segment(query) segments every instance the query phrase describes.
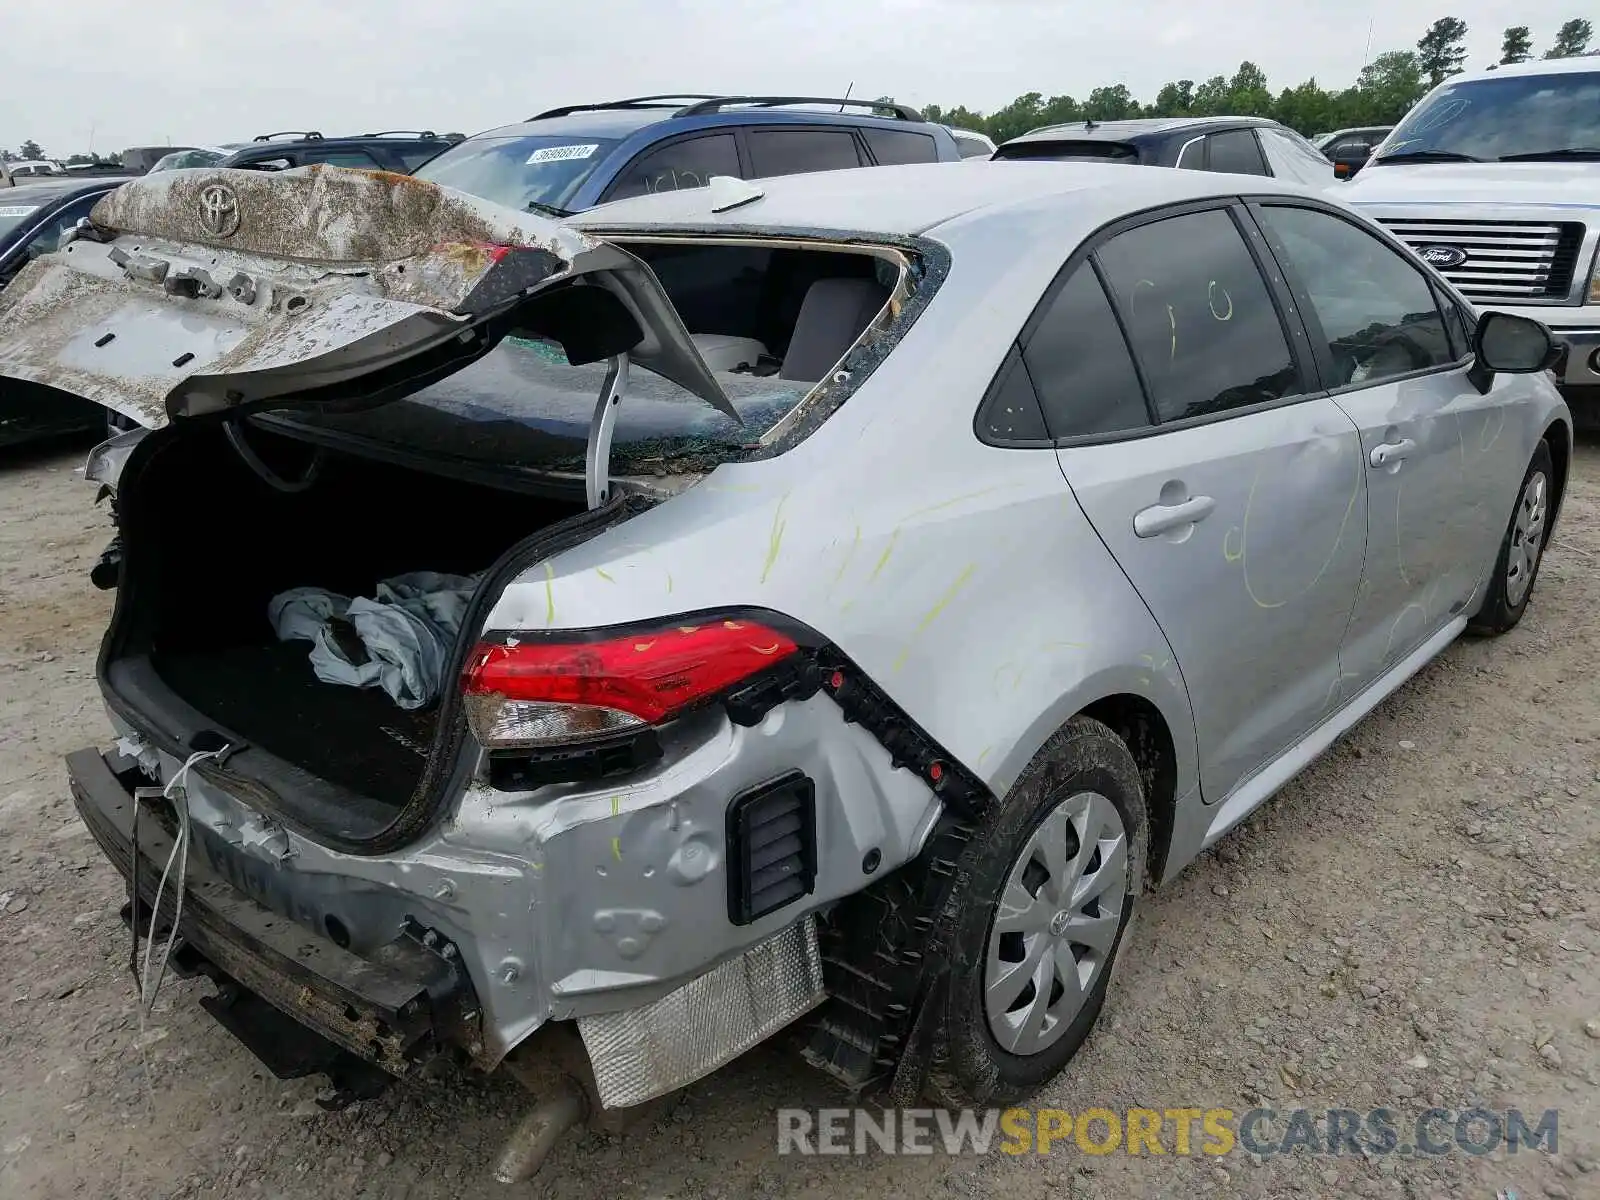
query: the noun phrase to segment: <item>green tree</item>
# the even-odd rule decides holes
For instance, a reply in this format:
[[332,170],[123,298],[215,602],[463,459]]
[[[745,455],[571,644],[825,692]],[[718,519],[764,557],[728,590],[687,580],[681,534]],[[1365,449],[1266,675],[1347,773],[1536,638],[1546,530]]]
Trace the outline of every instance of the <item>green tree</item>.
[[1532,43],[1530,27],[1525,26],[1507,27],[1504,33],[1500,63],[1503,65],[1524,62],[1532,58]]
[[1467,24],[1456,17],[1444,17],[1435,21],[1417,44],[1417,59],[1420,70],[1427,80],[1429,87],[1435,86],[1450,76],[1461,72],[1466,58],[1465,38],[1467,33]]
[[1119,84],[1099,87],[1092,90],[1084,105],[1083,114],[1085,119],[1096,121],[1119,120],[1138,115],[1140,107],[1124,84]]
[[1564,23],[1559,29],[1553,47],[1544,54],[1545,59],[1555,59],[1580,56],[1585,53],[1592,35],[1592,24],[1586,19],[1573,19]]
[[1397,122],[1421,97],[1426,89],[1418,56],[1410,51],[1391,51],[1379,55],[1360,71],[1355,90],[1355,104],[1360,110],[1349,123],[1354,124]]
[[1165,84],[1159,91],[1152,106],[1153,115],[1169,117],[1190,115],[1195,101],[1195,84],[1193,80],[1186,79]]
[[969,129],[980,132],[989,132],[987,119],[982,114],[959,105],[947,110],[938,105],[928,105],[922,112],[927,120],[952,126],[958,128]]
[[1043,98],[1040,92],[1031,92],[1019,97],[1010,104],[990,115],[984,131],[998,143],[1018,136],[1045,123],[1043,119]]
[[43,150],[36,141],[29,139],[24,142],[19,149],[19,157],[23,160],[37,160],[45,157]]
[[1206,80],[1197,87],[1192,108],[1195,115],[1209,116],[1225,114],[1229,101],[1229,87],[1227,79],[1220,74]]
[[1335,110],[1335,97],[1323,90],[1313,78],[1292,89],[1283,89],[1274,104],[1272,115],[1280,122],[1307,136],[1331,131],[1340,126]]
[[1265,74],[1259,66],[1247,60],[1241,63],[1228,85],[1227,105],[1228,115],[1267,116],[1272,115],[1273,101]]
[[1042,125],[1061,125],[1084,120],[1084,106],[1070,95],[1051,96],[1040,108],[1040,119]]

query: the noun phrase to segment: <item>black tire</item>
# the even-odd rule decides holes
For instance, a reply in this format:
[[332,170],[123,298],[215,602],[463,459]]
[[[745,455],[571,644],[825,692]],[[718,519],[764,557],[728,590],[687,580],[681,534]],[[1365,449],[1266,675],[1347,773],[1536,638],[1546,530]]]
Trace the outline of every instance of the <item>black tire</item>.
[[[1083,716],[1073,718],[1046,743],[993,812],[983,819],[961,861],[957,879],[939,923],[948,936],[950,979],[932,1015],[926,1090],[930,1101],[953,1108],[1003,1106],[1019,1103],[1057,1076],[1083,1044],[1101,1011],[1122,941],[1144,884],[1148,824],[1139,771],[1127,746],[1103,723]],[[1035,1053],[1020,1055],[1003,1048],[992,1031],[985,1007],[985,987],[991,929],[1007,879],[1036,832],[1061,802],[1088,790],[1111,801],[1126,834],[1127,877],[1114,941],[1076,1014],[1051,1044]]]
[[[1540,440],[1516,496],[1482,606],[1468,624],[1467,631],[1476,636],[1498,636],[1514,628],[1520,621],[1532,596],[1550,529],[1550,512],[1555,499],[1553,461],[1548,443]],[[1542,474],[1544,482],[1544,516],[1540,524],[1538,553],[1529,572],[1526,586],[1514,603],[1508,577],[1512,556],[1518,549],[1518,519],[1531,483]]]

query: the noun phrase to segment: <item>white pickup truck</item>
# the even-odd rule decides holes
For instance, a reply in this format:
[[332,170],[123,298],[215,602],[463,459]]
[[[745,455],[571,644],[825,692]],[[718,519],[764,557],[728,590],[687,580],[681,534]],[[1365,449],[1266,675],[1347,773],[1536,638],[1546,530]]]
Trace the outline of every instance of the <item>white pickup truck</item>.
[[1513,312],[1541,320],[1568,348],[1554,370],[1579,424],[1600,425],[1600,219],[1600,59],[1580,58],[1527,62],[1453,77],[1428,92],[1375,151],[1364,170],[1340,192],[1340,197],[1381,222],[1445,276],[1478,307]]

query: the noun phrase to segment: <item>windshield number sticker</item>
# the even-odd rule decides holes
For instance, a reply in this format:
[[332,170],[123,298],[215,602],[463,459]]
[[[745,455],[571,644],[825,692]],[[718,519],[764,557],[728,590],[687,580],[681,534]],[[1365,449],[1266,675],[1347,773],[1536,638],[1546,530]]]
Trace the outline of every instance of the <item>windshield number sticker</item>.
[[0,217],[16,218],[25,217],[36,211],[39,206],[0,206]]
[[599,148],[599,144],[572,144],[567,145],[543,147],[533,152],[526,161],[525,165],[586,159],[594,154]]

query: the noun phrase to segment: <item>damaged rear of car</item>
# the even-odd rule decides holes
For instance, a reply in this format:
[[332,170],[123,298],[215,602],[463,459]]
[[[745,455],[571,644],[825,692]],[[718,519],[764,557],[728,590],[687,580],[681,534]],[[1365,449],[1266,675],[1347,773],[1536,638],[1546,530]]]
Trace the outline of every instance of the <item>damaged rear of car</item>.
[[[722,465],[768,461],[800,443],[859,386],[925,307],[940,275],[936,245],[694,231],[604,238],[400,176],[328,168],[277,176],[221,170],[162,172],[103,199],[74,241],[28,268],[0,300],[0,376],[37,381],[107,405],[150,431],[114,447],[123,548],[116,608],[98,666],[118,745],[69,758],[77,809],[129,885],[135,936],[166,938],[178,920],[174,968],[218,983],[204,1004],[282,1077],[327,1071],[348,1100],[450,1049],[489,1070],[549,1022],[578,1023],[601,1106],[634,1106],[700,1077],[824,1000],[814,911],[861,888],[864,857],[890,869],[913,856],[942,807],[925,775],[877,770],[882,744],[833,705],[810,705],[833,662],[824,639],[784,615],[740,603],[679,605],[667,565],[651,621],[592,625],[555,605],[561,554],[603,538],[617,550],[664,539],[660,520]],[[160,877],[182,858],[181,916]],[[543,597],[535,611],[508,616],[510,595]]]

